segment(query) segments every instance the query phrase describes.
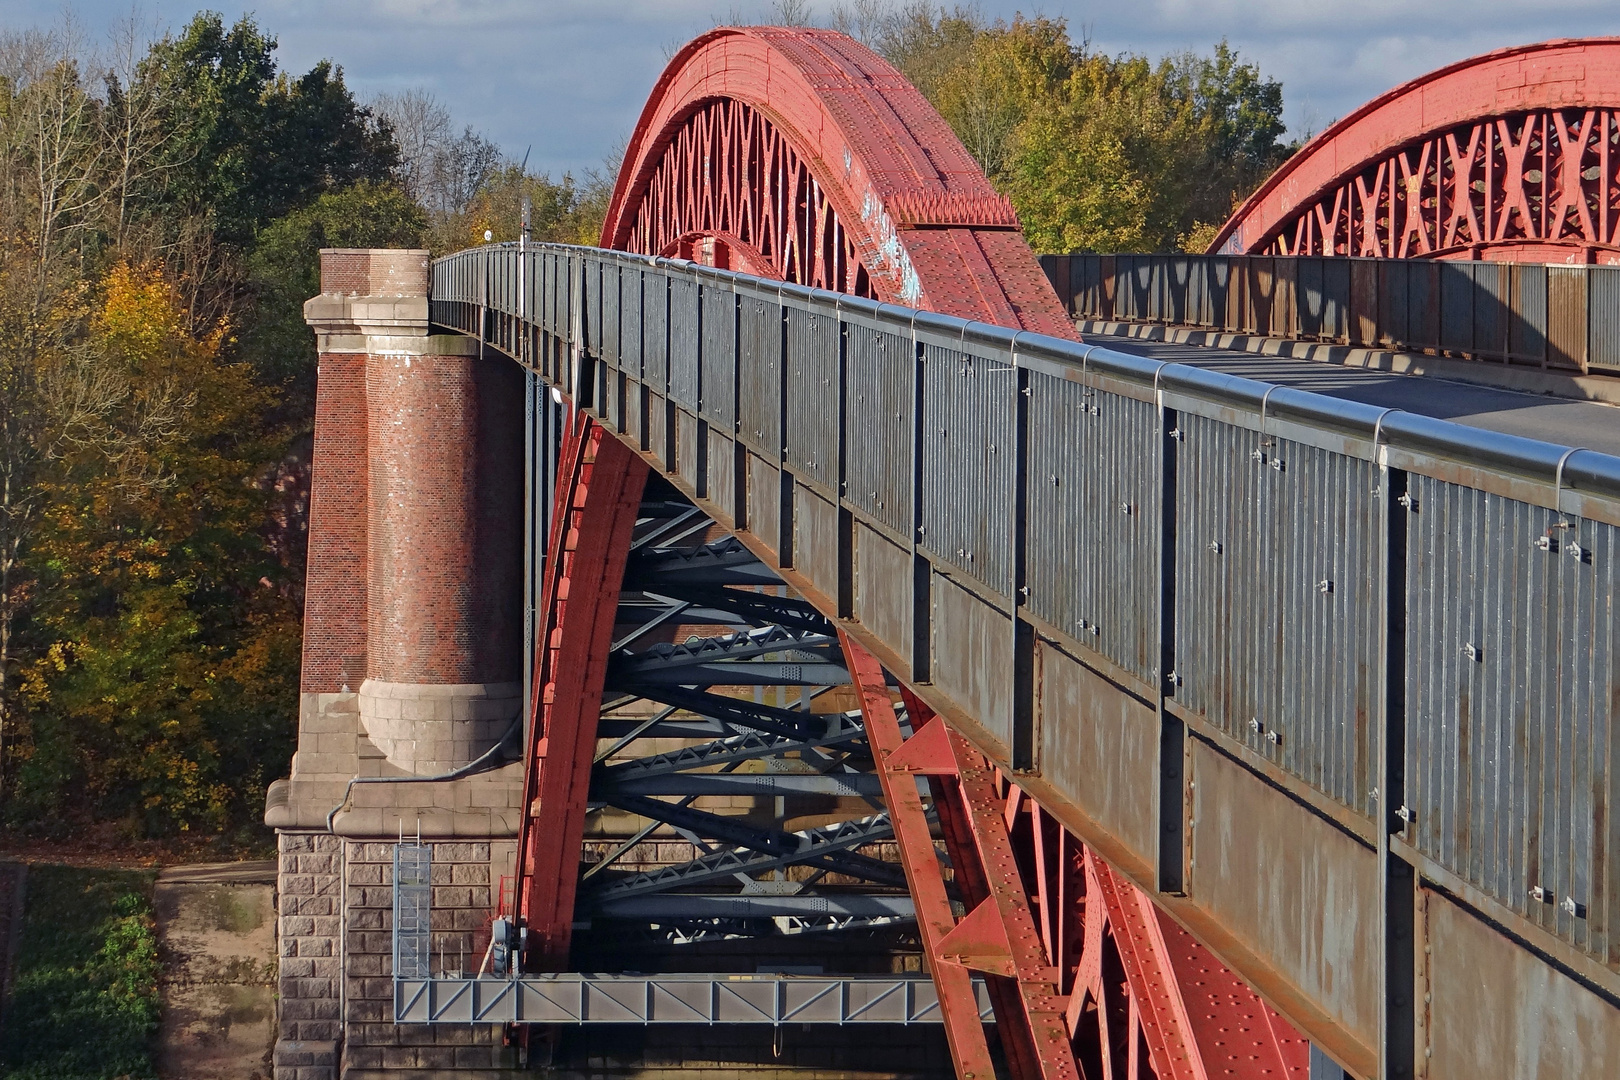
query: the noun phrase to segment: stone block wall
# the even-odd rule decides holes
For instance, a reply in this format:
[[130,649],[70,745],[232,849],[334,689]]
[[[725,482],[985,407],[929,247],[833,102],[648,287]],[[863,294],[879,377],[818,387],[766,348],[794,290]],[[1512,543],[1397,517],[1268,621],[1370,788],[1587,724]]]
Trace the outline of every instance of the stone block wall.
[[[500,1029],[490,1025],[397,1025],[393,1023],[393,843],[348,841],[331,835],[283,833],[280,838],[279,983],[279,1038],[275,1054],[276,1080],[359,1080],[390,1075],[466,1080],[516,1068],[516,1051],[502,1046]],[[509,873],[515,848],[511,841],[432,842],[432,969],[435,974],[477,970],[488,942],[488,923],[501,873]]]

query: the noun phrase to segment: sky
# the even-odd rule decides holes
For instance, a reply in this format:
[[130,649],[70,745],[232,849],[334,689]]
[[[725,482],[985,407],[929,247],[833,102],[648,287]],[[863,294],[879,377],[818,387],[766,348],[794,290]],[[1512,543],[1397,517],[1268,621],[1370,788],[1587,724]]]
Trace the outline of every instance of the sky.
[[[770,21],[773,5],[765,0],[269,0],[246,6],[214,0],[208,5],[231,21],[248,11],[278,42],[281,68],[298,73],[327,57],[340,64],[358,97],[415,88],[427,90],[449,107],[457,125],[472,125],[516,159],[528,154],[530,167],[558,175],[597,166],[627,138],[658,74],[678,45],[715,24]],[[1088,37],[1096,51],[1158,55],[1189,49],[1206,53],[1222,37],[1284,87],[1285,119],[1292,135],[1318,130],[1377,94],[1436,67],[1501,47],[1561,37],[1620,35],[1620,1],[1603,0],[982,0],[976,6],[986,18],[1011,18],[1016,12],[1066,17],[1072,38]],[[38,0],[0,0],[0,29],[46,28],[62,19],[63,4]],[[130,0],[77,0],[68,8],[93,43],[132,11]],[[142,1],[136,14],[151,26],[177,28],[199,9],[191,3]],[[834,0],[807,0],[812,13],[825,17]]]

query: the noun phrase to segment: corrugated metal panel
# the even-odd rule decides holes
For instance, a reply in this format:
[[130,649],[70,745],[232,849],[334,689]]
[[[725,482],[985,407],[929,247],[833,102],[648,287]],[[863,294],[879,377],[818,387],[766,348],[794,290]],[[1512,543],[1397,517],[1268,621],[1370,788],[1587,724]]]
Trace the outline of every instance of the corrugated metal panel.
[[1396,349],[1405,349],[1409,339],[1410,320],[1408,316],[1408,283],[1411,263],[1400,260],[1380,260],[1376,263],[1378,279],[1378,307],[1381,315],[1380,342]]
[[1419,349],[1440,349],[1440,295],[1439,272],[1443,264],[1425,260],[1416,260],[1407,262],[1407,316],[1408,346]]
[[1588,315],[1588,287],[1587,268],[1580,266],[1548,266],[1548,309],[1547,330],[1548,342],[1546,362],[1548,367],[1580,369],[1585,365],[1587,349]]
[[729,286],[706,281],[702,289],[701,406],[699,415],[717,428],[730,434],[735,417],[737,336],[737,296]]
[[601,305],[602,341],[600,356],[604,363],[615,369],[620,365],[620,269],[616,261],[604,261],[601,268],[602,277],[601,284],[602,301]]
[[621,270],[620,281],[620,328],[621,369],[632,378],[639,379],[643,371],[643,305],[641,299],[644,273],[638,268],[626,267]]
[[1351,267],[1348,260],[1341,258],[1323,259],[1322,282],[1323,310],[1320,334],[1323,339],[1348,344],[1351,279]]
[[690,412],[695,412],[698,405],[699,347],[699,287],[697,282],[678,275],[669,275],[669,396],[677,405]]
[[1201,326],[1211,326],[1209,283],[1211,258],[1203,256],[1196,256],[1189,259],[1189,274],[1187,290],[1187,298],[1186,321],[1188,325]]
[[584,348],[591,356],[599,357],[603,354],[602,309],[602,267],[599,259],[587,257],[583,259],[584,305]]
[[668,366],[669,350],[668,295],[670,276],[657,272],[644,272],[642,299],[643,321],[643,379],[653,391],[662,394],[667,391],[669,371]]
[[1376,346],[1383,338],[1379,300],[1379,262],[1369,259],[1346,260],[1350,273],[1350,310],[1346,316],[1351,344]]
[[1507,360],[1509,318],[1508,311],[1510,277],[1508,264],[1481,262],[1474,266],[1474,311],[1473,354],[1481,359]]
[[1273,320],[1271,330],[1271,336],[1294,336],[1298,335],[1298,292],[1297,281],[1301,260],[1297,258],[1277,258],[1275,262],[1276,290],[1272,306]]
[[1620,267],[1606,266],[1588,267],[1588,332],[1587,366],[1594,371],[1620,372]]
[[1282,768],[1346,805],[1365,813],[1376,773],[1380,605],[1377,484],[1371,464],[1196,416],[1183,416],[1177,487],[1177,673],[1183,678],[1174,698]]
[[1299,335],[1303,337],[1318,337],[1323,334],[1325,301],[1323,284],[1324,270],[1322,258],[1309,257],[1293,260],[1296,274],[1295,289],[1295,323]]
[[924,346],[923,498],[923,535],[919,543],[931,554],[1004,595],[1011,595],[1010,518],[1015,449],[1012,437],[1012,414],[1016,385],[1015,371],[1003,361],[994,361],[930,344]]
[[1441,333],[1439,347],[1452,352],[1465,353],[1473,348],[1475,311],[1475,287],[1474,264],[1461,262],[1444,262],[1438,268]]
[[1620,959],[1608,924],[1615,859],[1612,818],[1617,787],[1614,722],[1620,684],[1615,645],[1620,623],[1616,602],[1617,529],[1563,518],[1552,511],[1424,477],[1411,478],[1418,509],[1409,526],[1407,610],[1407,796],[1417,820],[1406,832],[1427,855],[1525,917],[1608,964]]
[[782,309],[776,302],[754,297],[742,296],[739,305],[739,435],[745,443],[762,452],[774,467],[781,447],[781,361],[783,328]]
[[1158,635],[1156,575],[1158,540],[1158,412],[1153,404],[1094,390],[1070,380],[1034,373],[1030,374],[1027,575],[1031,611],[1150,685],[1156,685]]
[[1510,275],[1507,338],[1510,359],[1541,365],[1546,359],[1547,301],[1547,267],[1538,265],[1511,265],[1507,268]]
[[840,421],[839,380],[839,324],[834,315],[788,307],[785,314],[786,460],[800,475],[836,497],[839,465],[838,454]]
[[912,445],[914,410],[914,351],[910,339],[857,324],[846,325],[846,357],[848,381],[846,429],[846,498],[849,503],[906,537],[912,528]]

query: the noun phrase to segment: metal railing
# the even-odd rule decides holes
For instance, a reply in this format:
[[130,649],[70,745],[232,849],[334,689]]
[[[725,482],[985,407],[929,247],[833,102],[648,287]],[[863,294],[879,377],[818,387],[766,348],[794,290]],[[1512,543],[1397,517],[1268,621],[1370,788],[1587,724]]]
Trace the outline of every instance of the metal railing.
[[[1378,870],[1382,851],[1488,913],[1587,985],[1620,998],[1620,736],[1613,713],[1620,696],[1620,459],[1190,367],[671,261],[598,250],[477,248],[435,262],[430,319],[516,356],[646,455],[726,526],[751,534],[802,593],[857,632],[1000,761],[1075,808],[1109,856],[1207,922],[1211,935],[1280,972],[1364,1046],[1377,1038],[1367,996],[1392,985],[1377,946],[1352,935],[1302,945],[1234,866],[1321,865],[1265,902],[1339,913],[1390,936],[1411,932],[1413,886]],[[1250,808],[1223,760],[1292,797]],[[1225,813],[1255,815],[1251,827],[1210,824]],[[1444,385],[1413,380],[1414,394],[1444,393]]]
[[1163,255],[1042,255],[1043,268],[1072,316],[1085,320],[1163,323],[1252,336],[1294,338],[1407,352],[1438,353],[1581,373],[1620,375],[1620,267],[1336,257]]

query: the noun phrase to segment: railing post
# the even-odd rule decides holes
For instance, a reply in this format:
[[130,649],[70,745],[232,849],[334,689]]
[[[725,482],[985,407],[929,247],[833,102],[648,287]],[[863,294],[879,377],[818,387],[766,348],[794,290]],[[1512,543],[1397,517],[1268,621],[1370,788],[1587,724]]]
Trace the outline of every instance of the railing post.
[[1378,1055],[1380,1080],[1409,1080],[1414,1075],[1416,1007],[1414,999],[1416,963],[1415,935],[1416,869],[1391,847],[1391,836],[1400,833],[1408,822],[1404,774],[1406,730],[1405,667],[1406,659],[1407,515],[1418,509],[1409,492],[1407,472],[1381,463],[1384,531],[1381,565],[1384,593],[1382,648],[1383,712],[1375,818],[1377,825],[1380,926]]
[[1188,752],[1186,723],[1165,708],[1181,678],[1176,671],[1175,630],[1176,590],[1176,518],[1178,446],[1182,438],[1177,410],[1165,407],[1161,390],[1156,393],[1159,417],[1159,524],[1156,596],[1158,647],[1156,714],[1158,723],[1155,860],[1155,887],[1160,893],[1179,894],[1185,893],[1186,756]]

